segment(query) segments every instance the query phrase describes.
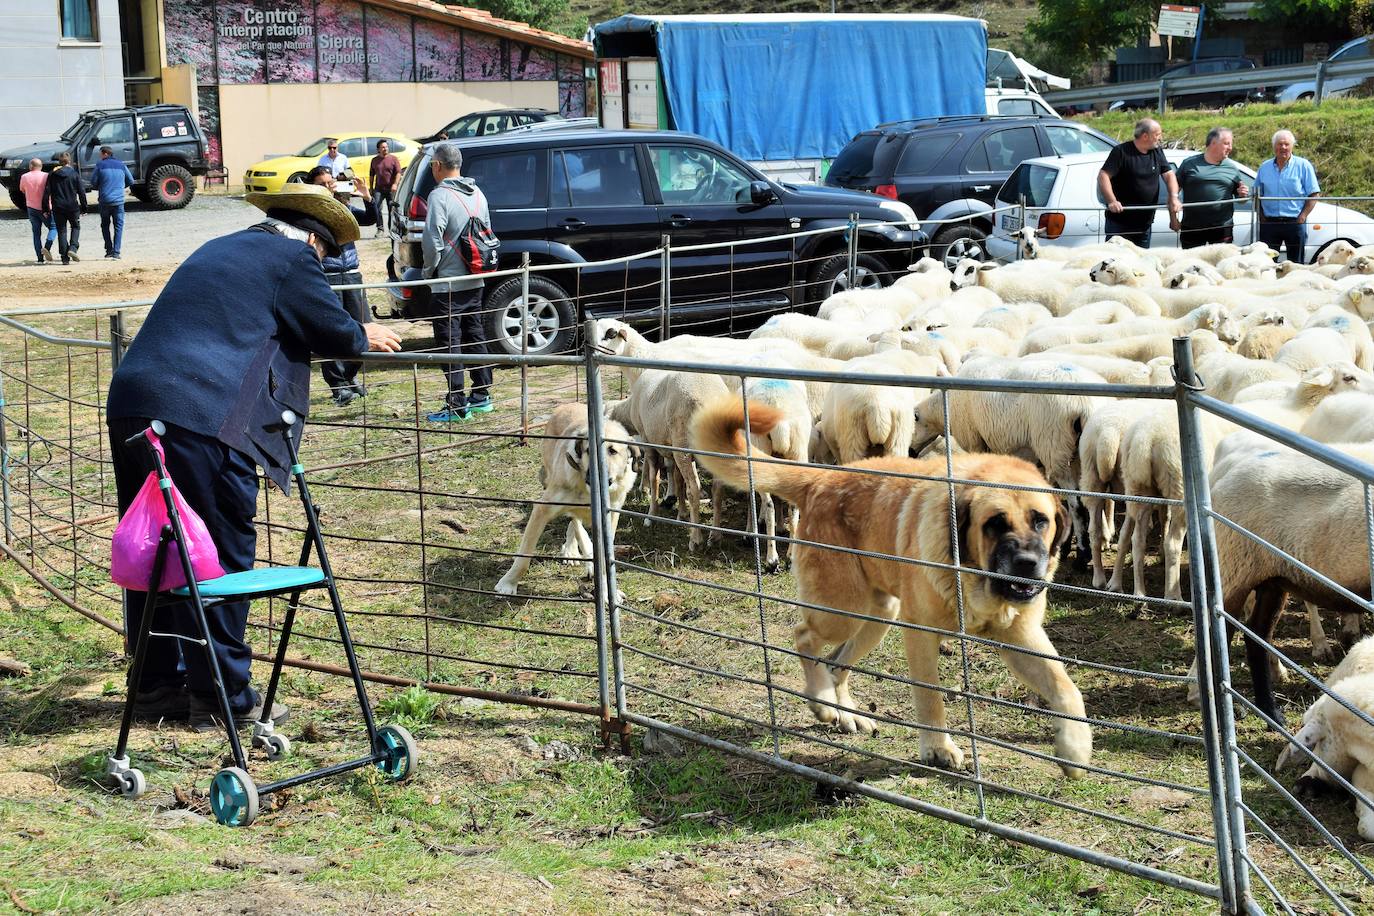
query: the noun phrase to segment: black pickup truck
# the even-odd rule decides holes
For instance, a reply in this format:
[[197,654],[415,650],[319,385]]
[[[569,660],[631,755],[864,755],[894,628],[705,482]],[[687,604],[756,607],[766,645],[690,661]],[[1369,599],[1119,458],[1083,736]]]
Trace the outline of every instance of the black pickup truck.
[[189,110],[181,105],[166,104],[134,108],[104,109],[85,112],[57,140],[45,141],[0,151],[0,180],[16,207],[26,207],[18,182],[34,157],[41,159],[45,172],[55,168],[57,155],[69,152],[87,188],[102,146],[109,146],[129,168],[136,182],[132,190],[135,197],[156,209],[178,209],[187,206],[195,194],[193,176],[205,174],[209,167],[207,140]]

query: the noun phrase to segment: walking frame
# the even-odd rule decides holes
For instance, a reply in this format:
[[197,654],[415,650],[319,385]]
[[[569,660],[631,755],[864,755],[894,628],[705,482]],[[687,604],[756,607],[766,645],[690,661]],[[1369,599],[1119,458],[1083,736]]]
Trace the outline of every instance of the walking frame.
[[[291,431],[298,417],[290,410],[282,412],[281,428],[292,464],[290,470],[304,508],[307,529],[298,565],[252,569],[196,583],[180,517],[171,494],[172,482],[161,458],[148,437],[149,430],[163,436],[166,427],[158,421],[125,442],[131,445],[140,437],[147,444],[168,512],[168,523],[163,526],[130,668],[127,693],[116,750],[106,761],[106,774],[125,797],[136,798],[146,790],[143,772],[130,766],[127,748],[138,684],[152,637],[175,638],[201,645],[206,653],[234,764],[218,771],[211,782],[210,804],[217,821],[228,826],[248,826],[256,818],[261,798],[276,791],[372,765],[393,782],[410,778],[417,762],[417,746],[408,731],[397,724],[377,728],[312,500]],[[276,732],[271,713],[302,592],[314,589],[327,589],[367,732],[369,754],[258,786],[249,775],[247,757],[239,737],[211,639],[205,610],[220,603],[289,595],[271,675],[263,701],[263,719],[253,724],[252,745],[263,749],[270,761],[290,754],[290,740]],[[151,631],[154,612],[159,603],[188,602],[199,638]],[[169,544],[174,547],[188,584],[163,592],[158,592]],[[318,557],[318,566],[307,566],[313,549]]]

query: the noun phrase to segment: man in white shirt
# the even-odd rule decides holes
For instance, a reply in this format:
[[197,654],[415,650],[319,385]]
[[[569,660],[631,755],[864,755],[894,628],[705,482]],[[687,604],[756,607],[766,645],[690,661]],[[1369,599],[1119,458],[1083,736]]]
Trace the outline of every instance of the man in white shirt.
[[317,165],[329,167],[333,175],[336,179],[341,176],[344,171],[349,169],[350,165],[348,157],[338,152],[339,140],[330,137],[327,141],[327,152],[318,159]]

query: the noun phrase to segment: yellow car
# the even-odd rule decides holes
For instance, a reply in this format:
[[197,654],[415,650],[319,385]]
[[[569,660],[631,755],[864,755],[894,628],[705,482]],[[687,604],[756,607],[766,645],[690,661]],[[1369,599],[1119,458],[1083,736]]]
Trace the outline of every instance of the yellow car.
[[[326,153],[328,137],[321,137],[293,156],[278,156],[252,165],[245,171],[243,181],[246,191],[278,192],[287,182],[301,181]],[[399,133],[375,131],[342,133],[333,136],[339,143],[339,153],[348,157],[353,172],[360,177],[367,179],[371,158],[376,155],[376,145],[379,140],[387,140],[390,151],[399,161],[403,172],[421,147],[419,143]]]

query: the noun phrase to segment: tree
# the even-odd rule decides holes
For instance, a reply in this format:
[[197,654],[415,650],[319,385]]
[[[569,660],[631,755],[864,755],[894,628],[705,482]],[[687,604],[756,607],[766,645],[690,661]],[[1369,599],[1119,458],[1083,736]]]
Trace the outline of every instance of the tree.
[[[526,23],[537,28],[553,31],[566,31],[570,26],[570,16],[567,0],[444,0],[448,5],[465,6],[484,10],[497,17]],[[585,21],[582,26],[585,31]]]
[[[1045,48],[1058,71],[1076,75],[1118,46],[1133,44],[1149,34],[1160,7],[1160,0],[1038,0],[1037,15],[1028,26],[1028,36],[1035,44]],[[1209,16],[1220,10],[1222,0],[1203,0]],[[1299,0],[1299,2],[1326,3],[1340,0]],[[1281,4],[1291,0],[1270,0]]]

